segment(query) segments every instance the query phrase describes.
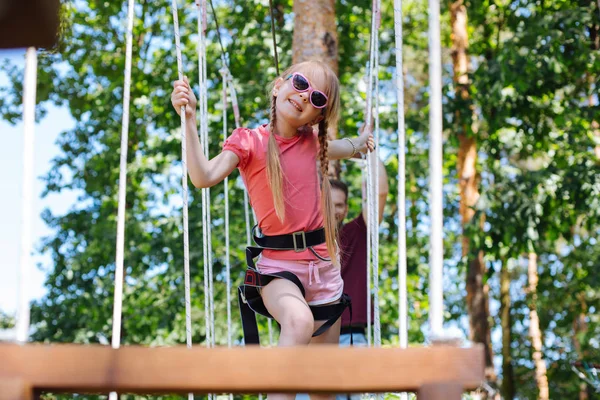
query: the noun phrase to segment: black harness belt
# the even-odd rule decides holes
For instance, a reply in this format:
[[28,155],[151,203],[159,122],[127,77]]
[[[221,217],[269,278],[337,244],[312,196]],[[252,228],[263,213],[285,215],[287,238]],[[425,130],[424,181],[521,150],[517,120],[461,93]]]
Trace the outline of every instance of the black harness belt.
[[[287,271],[270,274],[261,274],[255,265],[254,260],[265,249],[303,251],[317,245],[325,242],[324,228],[309,232],[297,232],[286,235],[270,236],[256,235],[256,226],[253,230],[254,241],[261,247],[246,247],[246,253],[247,269],[243,285],[238,287],[238,294],[245,344],[260,344],[255,312],[267,317],[272,318],[265,306],[260,293],[260,288],[266,285],[274,279],[286,279],[294,283],[305,298],[305,290],[297,275]],[[322,334],[328,329],[340,318],[347,306],[352,319],[351,299],[347,294],[343,294],[339,303],[320,306],[309,306],[315,320],[326,322],[313,333],[313,337]]]

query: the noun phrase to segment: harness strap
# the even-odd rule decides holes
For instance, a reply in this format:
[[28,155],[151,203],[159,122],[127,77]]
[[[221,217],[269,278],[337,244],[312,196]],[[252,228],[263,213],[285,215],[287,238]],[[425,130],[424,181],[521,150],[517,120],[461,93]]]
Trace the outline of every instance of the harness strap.
[[252,230],[254,240],[257,245],[263,248],[282,250],[293,250],[297,252],[301,252],[320,244],[324,243],[326,240],[324,227],[309,232],[299,231],[290,234],[267,236],[262,234],[256,225],[255,225]]
[[[259,255],[263,249],[256,247],[246,247],[246,258],[248,266],[244,280],[244,284],[238,287],[238,296],[245,344],[260,344],[258,328],[255,314],[258,313],[269,318],[273,318],[267,310],[260,293],[260,288],[266,285],[274,279],[286,279],[294,283],[300,290],[303,296],[306,295],[304,287],[296,275],[290,272],[286,271],[270,274],[261,274],[257,269],[253,259]],[[315,320],[325,320],[326,322],[313,333],[313,337],[318,336],[327,330],[340,318],[347,306],[350,312],[350,319],[352,319],[352,314],[351,299],[347,294],[343,294],[339,303],[320,306],[309,306]]]

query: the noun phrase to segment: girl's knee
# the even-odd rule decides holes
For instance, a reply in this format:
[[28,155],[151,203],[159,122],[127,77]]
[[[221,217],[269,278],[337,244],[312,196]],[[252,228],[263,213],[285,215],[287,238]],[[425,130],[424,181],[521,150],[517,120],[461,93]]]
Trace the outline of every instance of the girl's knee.
[[302,311],[297,310],[297,312],[288,314],[280,323],[282,331],[283,331],[297,339],[299,345],[304,342],[308,343],[312,336],[314,328],[314,319],[310,310]]

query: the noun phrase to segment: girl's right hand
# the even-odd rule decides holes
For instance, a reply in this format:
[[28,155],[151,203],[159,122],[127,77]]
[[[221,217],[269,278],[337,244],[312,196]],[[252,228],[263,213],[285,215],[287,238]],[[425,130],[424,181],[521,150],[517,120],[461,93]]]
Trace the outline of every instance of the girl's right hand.
[[185,105],[186,115],[190,117],[194,116],[196,111],[197,101],[192,89],[189,84],[187,77],[184,77],[184,80],[178,80],[174,82],[174,88],[171,96],[171,100],[174,107],[176,111],[180,116],[181,113],[181,107]]

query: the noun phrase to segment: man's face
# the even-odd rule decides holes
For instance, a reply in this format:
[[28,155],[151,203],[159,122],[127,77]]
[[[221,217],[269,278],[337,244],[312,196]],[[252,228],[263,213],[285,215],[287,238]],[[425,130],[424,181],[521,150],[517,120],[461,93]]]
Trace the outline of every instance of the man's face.
[[334,208],[336,221],[338,224],[342,224],[347,214],[348,210],[347,201],[345,193],[341,190],[336,188],[332,188],[332,197]]

